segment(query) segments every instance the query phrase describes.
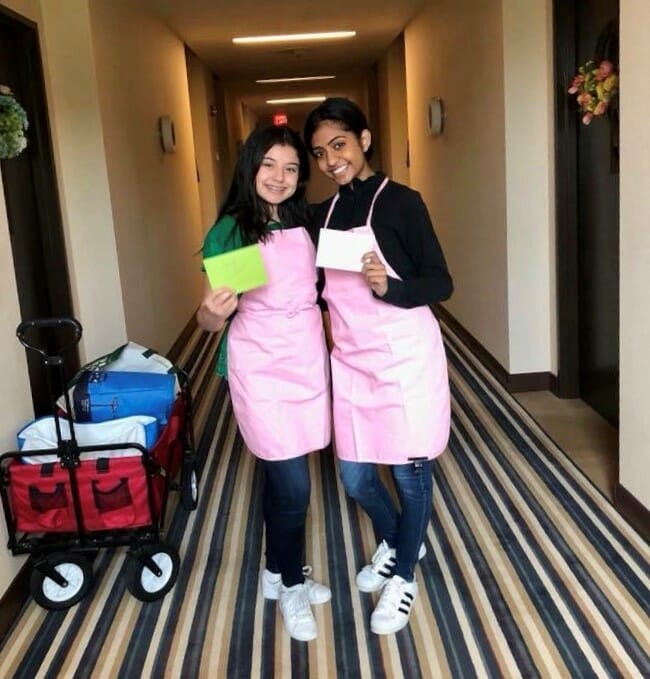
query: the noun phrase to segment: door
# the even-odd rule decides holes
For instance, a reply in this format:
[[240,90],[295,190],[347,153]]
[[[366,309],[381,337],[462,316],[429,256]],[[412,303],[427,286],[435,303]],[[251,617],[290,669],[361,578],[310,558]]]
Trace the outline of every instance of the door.
[[[0,161],[21,317],[16,322],[42,317],[67,316],[72,315],[72,304],[53,160],[37,31],[35,26],[0,7],[0,83],[9,86],[27,113],[30,126],[27,134],[29,147],[16,158]],[[34,408],[36,416],[51,412],[50,401],[42,361],[39,355],[28,352],[28,365]],[[79,365],[78,353],[74,348],[64,356],[66,372],[69,376]],[[55,351],[58,338],[52,337],[46,348],[51,352]]]
[[556,168],[559,346],[558,393],[564,397],[580,397],[613,424],[618,425],[619,379],[619,192],[618,159],[618,115],[615,101],[607,115],[594,117],[590,125],[583,125],[575,98],[566,92],[577,67],[589,60],[609,59],[618,69],[618,0],[557,0],[554,4],[554,43],[556,70]]
[[[618,424],[619,382],[619,194],[617,113],[615,107],[606,115],[597,117],[588,125],[578,124],[578,279],[579,381],[581,398],[613,424]],[[606,58],[618,66],[618,0],[584,0],[580,3],[577,37],[577,52],[579,64],[593,58],[598,63]]]

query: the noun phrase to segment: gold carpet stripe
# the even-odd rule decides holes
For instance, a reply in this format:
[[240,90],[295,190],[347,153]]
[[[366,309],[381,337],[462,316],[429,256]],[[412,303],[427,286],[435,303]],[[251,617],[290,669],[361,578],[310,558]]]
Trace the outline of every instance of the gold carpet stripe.
[[[239,581],[242,570],[242,562],[244,551],[242,547],[248,520],[248,509],[250,505],[252,480],[254,468],[254,459],[248,450],[242,449],[235,484],[229,519],[224,537],[222,560],[212,599],[212,604],[207,622],[206,639],[201,660],[201,667],[206,667],[208,673],[217,671],[226,672],[228,665],[228,658],[232,634],[232,623],[235,618]],[[223,676],[218,673],[211,676]]]
[[[263,628],[262,624],[265,601],[261,593],[256,598],[254,615],[255,621],[253,636],[251,643],[252,660],[250,677],[262,677],[262,653],[258,650],[262,648]],[[260,577],[264,562],[263,548],[262,546],[261,567],[259,573]],[[265,545],[265,537],[262,533],[262,545]]]
[[[607,631],[609,627],[596,604],[574,575],[574,569],[567,567],[567,563],[549,536],[544,533],[543,529],[523,498],[513,492],[510,498],[520,512],[532,534],[536,536],[536,542],[574,597],[575,603],[598,632],[599,628]],[[545,508],[549,516],[556,516],[557,525],[562,525],[563,536],[567,538],[582,562],[586,560],[596,567],[593,547],[586,541],[582,541],[572,528],[571,516],[560,514],[558,502],[544,502],[542,488],[537,488],[537,478],[523,461],[518,461],[515,456],[514,465],[529,488]],[[601,638],[610,648],[612,657],[619,656],[619,660],[629,671],[634,672],[633,664],[618,640],[612,638]],[[508,488],[508,476],[494,459],[486,457],[497,478]],[[573,618],[564,616],[574,635],[580,635],[579,627],[573,622]],[[498,436],[498,432],[489,427],[488,432],[493,436]],[[585,548],[581,551],[575,550],[576,545],[581,544]]]
[[[582,531],[578,530],[571,516],[545,490],[536,473],[518,457],[514,456],[513,465],[534,495],[547,515],[552,518],[555,525],[562,526],[562,534],[569,544],[576,558],[580,560],[588,573],[597,583],[609,599],[617,599],[617,609],[636,636],[642,636],[647,629],[647,618],[639,602],[626,592],[619,593],[620,588],[614,587],[613,573],[610,566],[597,551]],[[586,616],[594,626],[608,632],[609,626],[602,616],[599,608],[575,577],[573,569],[569,567],[551,539],[543,533],[543,529],[524,501],[517,498],[517,503],[522,515],[527,516],[527,523],[543,548],[559,574],[573,593]],[[620,656],[628,669],[632,671],[633,665],[631,660],[620,643],[615,640],[616,655]],[[507,475],[490,459],[490,463],[503,482],[507,483]],[[602,640],[609,643],[614,640],[605,635]]]
[[[77,634],[71,652],[66,658],[61,670],[63,676],[72,676],[75,669],[79,666],[87,645],[91,642],[96,626],[100,620],[112,589],[116,582],[127,549],[123,548],[117,550],[106,570],[93,597],[93,604],[89,609],[82,626]],[[53,646],[43,664],[44,669],[48,667],[56,654],[57,647]],[[70,614],[66,618],[65,632],[72,622]]]
[[[497,489],[493,485],[482,468],[472,458],[472,464],[477,476],[481,478],[487,487],[495,502],[517,539],[537,576],[551,595],[562,617],[572,630],[575,641],[591,664],[592,670],[599,676],[606,676],[606,673],[580,628],[574,624],[571,613],[549,577],[545,569],[539,561],[537,556],[530,547],[514,517],[507,508]],[[496,464],[489,454],[487,447],[473,429],[471,424],[464,414],[460,412],[459,419],[463,420],[466,427],[472,437],[477,448],[494,468]],[[518,505],[523,513],[528,513],[524,503],[518,496],[514,488],[506,487],[511,501]],[[555,549],[550,544],[548,548]]]
[[34,642],[35,636],[46,618],[47,612],[46,610],[30,602],[20,621],[19,625],[15,627],[10,636],[8,642],[3,646],[0,668],[9,676],[15,672],[23,658],[27,656],[30,646]]
[[[501,448],[510,452],[509,461],[522,473],[526,473],[528,479],[537,489],[537,496],[545,499],[548,507],[554,507],[557,512],[564,512],[562,520],[575,524],[573,517],[563,509],[559,503],[553,501],[552,496],[548,493],[548,489],[535,470],[531,468],[510,442],[505,440],[498,426],[494,423],[487,425],[491,432],[495,432]],[[608,530],[580,497],[575,494],[562,475],[547,464],[548,468],[558,481],[575,499],[589,517],[609,539],[610,544],[618,551],[622,559],[626,559],[627,555],[623,546],[610,534]],[[489,414],[482,412],[482,405],[467,386],[459,386],[472,408],[482,415],[484,423],[489,421]],[[560,451],[558,459],[563,465],[564,469],[579,480],[584,480],[584,475],[569,462],[565,454]],[[608,502],[603,502],[602,495],[598,494],[594,497],[598,502],[600,508],[612,509],[613,513],[611,518],[618,528],[621,523],[625,523]],[[630,567],[646,586],[650,586],[650,578],[647,572],[634,563],[630,562]],[[536,451],[537,447],[516,422],[511,420],[512,425]],[[642,544],[639,551],[644,552],[648,551],[647,545]],[[486,460],[493,462],[492,455],[487,455]],[[510,419],[504,411],[504,416]],[[594,490],[592,485],[589,490]]]
[[443,652],[434,616],[431,613],[426,593],[420,583],[420,591],[411,615],[411,625],[412,631],[418,651],[418,656],[423,677],[437,677],[448,676],[448,667],[446,673],[442,669],[447,667],[446,657]]
[[[565,452],[549,437],[523,406],[512,397],[475,357],[468,355],[455,354],[464,367],[477,378],[490,384],[494,392],[498,393],[546,446],[547,450],[562,467],[561,474],[551,467],[543,455],[539,457],[570,495],[576,495],[565,479],[567,475],[580,486],[581,490],[593,500],[598,507],[637,550],[643,552],[647,551],[647,545],[637,532],[624,519],[610,502],[604,500],[603,494],[569,458]],[[609,531],[583,502],[578,496],[577,499],[590,517],[604,534],[608,535]],[[449,373],[455,386],[465,389],[470,389],[450,363]],[[521,432],[521,428],[503,408],[498,400],[494,399],[496,404],[508,420]],[[472,392],[472,405],[478,404],[478,408],[483,414],[482,422],[485,422],[485,409],[476,396]],[[539,450],[538,445],[532,444],[534,450]],[[491,419],[489,412],[486,418]]]
[[[343,535],[339,537],[343,540],[347,557],[347,573],[352,590],[350,599],[352,606],[352,610],[348,612],[353,616],[359,664],[363,677],[370,666],[370,660],[368,654],[368,646],[365,639],[364,622],[365,615],[361,606],[360,594],[355,584],[356,570],[353,557],[354,553],[349,519],[346,510],[346,495],[337,473],[336,478],[336,487],[339,505],[341,508]],[[363,517],[367,522],[367,517]]]
[[[226,417],[227,408],[224,407],[220,413],[212,440],[206,454],[206,465],[209,465],[213,455],[217,454],[214,449],[217,441],[217,435],[223,426],[230,426],[230,439],[226,439],[225,449],[229,450],[228,440],[234,441],[235,429],[230,417]],[[162,638],[164,631],[176,612],[171,609],[173,597],[169,595],[163,599],[160,615],[152,632],[152,639]],[[199,410],[195,415],[194,421],[198,431],[202,430],[205,424],[205,420],[211,408],[219,381],[213,381],[208,390]],[[188,543],[191,537],[197,517],[196,511],[188,514],[188,520],[179,549],[181,564],[188,556]],[[151,644],[143,665],[143,676],[152,676],[153,668],[156,661],[157,645]],[[174,640],[177,636],[179,626],[182,627],[184,623],[192,629],[192,617],[195,609],[183,608],[179,615],[174,632]],[[188,591],[195,591],[198,596],[198,589],[201,579],[191,574],[188,585]],[[199,502],[201,502],[204,494],[210,490],[202,483],[199,489]],[[168,661],[169,666],[174,663],[173,644]],[[183,647],[179,661],[183,661],[185,647]],[[200,534],[209,537],[203,527]],[[178,494],[174,494],[174,501],[178,501]],[[187,601],[187,593],[183,601]],[[213,496],[218,499],[218,493]],[[208,513],[206,520],[210,519]]]
[[[618,611],[627,621],[635,635],[642,636],[647,629],[647,618],[640,604],[626,591],[617,595],[620,589],[608,563],[600,556],[584,533],[578,529],[573,518],[548,492],[547,488],[538,475],[514,448],[510,461],[548,515],[554,519],[555,525],[561,525],[563,534],[577,557],[581,560],[590,574],[598,583],[609,599],[618,598]],[[523,515],[528,515],[528,524],[535,535],[539,535],[547,555],[553,562],[558,572],[568,584],[569,588],[580,596],[580,603],[588,619],[595,618],[600,622],[600,627],[607,631],[609,627],[596,605],[575,579],[574,574],[549,538],[545,536],[542,528],[522,498],[514,497]],[[507,475],[492,456],[485,454],[485,458],[507,488],[509,483]],[[499,442],[502,449],[506,448],[507,443],[499,440],[502,434],[495,424],[487,427],[490,434]],[[631,660],[618,641],[616,655],[620,656],[627,667],[632,668]],[[469,391],[464,390],[464,395],[476,410],[480,407]],[[631,567],[648,586],[648,579],[638,567],[630,563]],[[532,446],[533,444],[513,421],[514,425]],[[478,433],[473,436],[478,441]]]
[[470,622],[467,618],[466,611],[461,598],[458,592],[455,579],[450,572],[444,554],[438,541],[432,541],[433,550],[439,564],[442,576],[448,591],[452,607],[456,618],[464,638],[469,656],[472,660],[475,669],[481,667],[482,663],[480,651],[476,643],[476,639],[472,633],[472,627]]
[[[503,631],[499,624],[493,608],[479,575],[472,563],[471,557],[455,524],[447,504],[439,495],[439,501],[436,505],[436,514],[433,520],[440,519],[442,526],[446,527],[446,535],[453,550],[468,588],[472,595],[472,601],[475,605],[479,616],[501,672],[505,676],[513,678],[521,676]],[[478,664],[477,669],[482,665]]]
[[[512,563],[503,549],[500,540],[494,532],[490,519],[484,513],[460,469],[452,455],[440,460],[449,484],[457,498],[462,498],[465,517],[501,591],[503,597],[519,624],[520,629],[536,666],[542,675],[550,677],[567,676],[567,669],[557,651],[544,623],[540,619],[526,591],[519,581],[519,577]],[[452,423],[452,426],[459,442],[467,452],[471,453],[468,445]]]
[[[317,582],[321,582],[329,586],[331,579],[328,568],[325,519],[325,502],[322,490],[321,455],[331,455],[327,453],[316,452],[309,456],[309,466],[311,482],[311,498],[306,527],[306,562],[312,566],[313,570],[312,579]],[[330,677],[335,675],[335,666],[331,666],[330,662],[335,646],[333,630],[332,603],[312,607],[313,608],[318,630],[318,643],[308,644],[310,673],[310,677]]]
[[93,679],[114,679],[118,674],[124,657],[125,641],[131,639],[134,633],[141,607],[145,605],[130,595],[124,595],[118,608],[117,613],[98,658]]
[[201,486],[201,492],[205,502],[205,494],[208,498],[204,525],[197,546],[192,567],[193,576],[185,593],[177,625],[174,631],[174,635],[170,650],[167,676],[174,677],[181,676],[185,652],[191,642],[190,638],[194,628],[193,616],[196,609],[203,575],[206,571],[211,539],[217,517],[218,508],[225,481],[227,470],[226,460],[230,457],[236,431],[235,421],[231,419],[228,424],[227,435],[224,442],[224,449],[220,452],[225,458],[219,466],[212,487]]

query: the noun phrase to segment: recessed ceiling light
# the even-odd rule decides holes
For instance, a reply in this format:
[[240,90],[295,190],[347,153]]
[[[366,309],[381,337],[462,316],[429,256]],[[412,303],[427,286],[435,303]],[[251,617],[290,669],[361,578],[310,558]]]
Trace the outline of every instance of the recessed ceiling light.
[[270,99],[265,101],[268,104],[287,104],[298,103],[319,102],[324,101],[326,97],[323,95],[319,95],[315,96],[311,96],[288,98]]
[[296,82],[318,80],[322,80],[333,79],[337,77],[334,75],[323,75],[319,76],[313,76],[295,77],[279,78],[259,79],[255,81],[256,83],[269,84],[273,83],[292,82]]
[[275,42],[304,41],[313,40],[319,40],[338,39],[354,37],[357,31],[335,31],[333,32],[308,33],[277,35],[238,37],[233,38],[232,42],[236,44],[249,44]]

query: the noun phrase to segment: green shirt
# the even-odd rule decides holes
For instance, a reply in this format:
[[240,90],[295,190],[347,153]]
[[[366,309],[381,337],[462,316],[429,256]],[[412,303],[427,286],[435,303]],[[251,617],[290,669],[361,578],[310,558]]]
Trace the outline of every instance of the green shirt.
[[[244,244],[240,228],[236,224],[235,218],[230,215],[225,215],[214,224],[205,236],[202,252],[202,258],[218,255],[241,248]],[[216,372],[219,376],[227,378],[227,334],[228,328],[226,327],[222,334],[217,353]],[[268,224],[268,230],[276,230],[282,228],[280,223],[272,222]]]

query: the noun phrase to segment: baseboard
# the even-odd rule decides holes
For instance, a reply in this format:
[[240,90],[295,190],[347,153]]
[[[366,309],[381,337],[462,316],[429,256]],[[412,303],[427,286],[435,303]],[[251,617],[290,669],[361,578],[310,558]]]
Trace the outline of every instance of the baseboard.
[[434,305],[433,310],[435,315],[445,322],[461,340],[509,393],[515,393],[529,391],[554,391],[557,387],[557,378],[549,372],[521,373],[513,374],[508,373],[495,357],[490,354],[481,343],[454,318],[449,311],[439,305]]
[[10,631],[29,595],[29,585],[31,566],[27,560],[22,567],[0,600],[0,645],[6,636]]
[[650,510],[643,505],[637,498],[618,482],[615,492],[615,499],[614,503],[617,510],[643,538],[646,542],[650,543]]

